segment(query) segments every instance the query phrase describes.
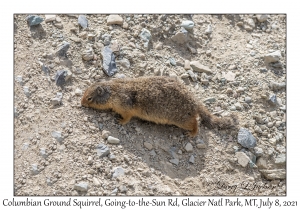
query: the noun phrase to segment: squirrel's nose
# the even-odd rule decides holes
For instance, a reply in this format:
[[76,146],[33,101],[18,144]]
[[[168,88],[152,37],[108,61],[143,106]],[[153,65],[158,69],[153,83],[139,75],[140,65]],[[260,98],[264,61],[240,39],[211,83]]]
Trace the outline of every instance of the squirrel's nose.
[[81,106],[86,106],[86,102],[85,97],[82,97],[81,102]]

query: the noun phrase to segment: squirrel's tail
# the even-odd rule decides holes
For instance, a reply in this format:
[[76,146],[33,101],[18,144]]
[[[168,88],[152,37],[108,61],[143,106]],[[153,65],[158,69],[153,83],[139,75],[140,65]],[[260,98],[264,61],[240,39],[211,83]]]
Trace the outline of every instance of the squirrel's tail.
[[232,114],[229,116],[220,118],[212,114],[211,113],[208,109],[201,104],[200,103],[198,110],[201,119],[201,123],[207,127],[210,128],[226,129],[231,128],[235,128],[238,124],[238,120],[236,116]]

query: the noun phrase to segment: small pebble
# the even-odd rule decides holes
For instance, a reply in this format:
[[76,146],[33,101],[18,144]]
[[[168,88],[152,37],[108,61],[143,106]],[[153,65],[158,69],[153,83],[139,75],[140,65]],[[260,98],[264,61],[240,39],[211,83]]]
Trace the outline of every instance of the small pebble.
[[238,142],[244,147],[248,148],[252,148],[256,146],[256,140],[253,135],[252,135],[250,131],[249,131],[245,128],[240,128],[238,135]]
[[81,90],[77,88],[76,87],[75,94],[75,95],[80,96],[82,95],[82,90]]
[[121,167],[116,167],[114,170],[112,177],[115,178],[122,176],[125,174],[124,169]]
[[79,15],[78,20],[78,24],[84,29],[88,27],[88,21],[85,15]]
[[197,80],[197,78],[196,74],[193,74],[195,73],[191,70],[187,70],[188,75],[189,75],[194,82],[198,81]]
[[117,138],[111,137],[113,136],[108,136],[107,141],[109,142],[107,143],[114,144],[119,144],[120,142],[121,141]]
[[80,182],[80,183],[74,185],[74,189],[78,191],[85,192],[89,191],[88,190],[88,183],[84,182]]
[[195,159],[194,156],[195,155],[191,155],[189,159],[189,162],[193,164],[194,164]]
[[110,134],[111,134],[110,131],[104,130],[102,132],[102,137],[103,139],[107,139]]
[[188,30],[192,29],[194,26],[194,22],[189,20],[186,20],[182,22],[180,26],[183,27]]
[[170,63],[171,65],[176,66],[176,62],[174,58],[170,57],[172,58],[169,58]]
[[276,51],[272,53],[266,54],[264,57],[264,59],[267,64],[272,62],[276,62],[279,61],[282,56],[281,57],[281,53],[279,49],[278,51]]
[[212,31],[212,26],[210,25],[208,25],[206,31],[205,29],[205,34],[210,35],[211,34],[213,30]]
[[93,163],[93,159],[92,156],[89,156],[88,159],[88,164],[92,164]]
[[62,143],[63,139],[62,135],[60,131],[54,131],[52,132],[51,133],[52,137],[56,139],[59,143]]
[[43,158],[47,158],[48,156],[46,152],[46,149],[44,148],[40,148],[40,154]]
[[149,142],[144,142],[144,146],[149,150],[152,150],[153,147],[152,144],[148,143]]
[[32,164],[31,167],[31,174],[33,175],[37,175],[39,172],[37,164]]
[[96,148],[97,155],[101,158],[106,156],[110,154],[110,150],[108,146],[107,148],[107,146],[103,144],[99,144]]
[[238,160],[238,162],[242,167],[246,167],[248,164],[250,160],[248,156],[243,152],[236,152],[235,155]]
[[192,152],[193,150],[193,145],[192,147],[191,143],[187,143],[185,147],[185,150],[188,152]]
[[69,43],[65,41],[63,41],[60,45],[56,51],[56,55],[60,56],[61,57],[65,57],[68,55],[66,54],[70,46],[70,43]]
[[176,165],[180,164],[179,163],[179,160],[177,159],[171,159],[170,162]]
[[251,97],[245,97],[245,102],[247,103],[251,103],[252,101]]
[[23,89],[26,96],[29,97],[30,95],[29,87],[25,86],[24,85]]
[[123,18],[121,16],[117,15],[109,15],[107,21],[107,25],[112,25],[114,24],[119,25],[123,25]]
[[32,26],[37,25],[43,22],[44,20],[44,19],[36,15],[30,15],[26,17],[27,23],[28,21],[29,26]]

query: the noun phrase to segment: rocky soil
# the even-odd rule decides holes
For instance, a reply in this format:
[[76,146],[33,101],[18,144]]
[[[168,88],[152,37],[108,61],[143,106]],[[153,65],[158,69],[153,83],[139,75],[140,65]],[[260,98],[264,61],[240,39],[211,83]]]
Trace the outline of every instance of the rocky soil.
[[[286,195],[286,94],[285,90],[286,74],[286,15],[130,15],[46,15],[40,14],[35,16],[21,15],[14,15],[14,183],[15,195],[203,195]],[[116,114],[110,111],[98,111],[81,107],[80,100],[85,89],[91,84],[102,79],[110,80],[114,78],[129,77],[133,78],[152,75],[163,75],[179,78],[211,112],[221,117],[233,113],[238,116],[241,129],[239,133],[231,130],[211,130],[201,125],[197,138],[189,138],[182,129],[168,125],[159,125],[138,119],[134,119],[124,126],[119,125],[116,119]]]

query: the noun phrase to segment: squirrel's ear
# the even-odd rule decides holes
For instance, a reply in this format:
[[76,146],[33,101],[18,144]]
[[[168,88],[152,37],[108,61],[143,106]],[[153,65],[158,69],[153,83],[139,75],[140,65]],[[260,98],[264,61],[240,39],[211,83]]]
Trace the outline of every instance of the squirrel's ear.
[[103,92],[103,88],[99,86],[98,86],[96,90],[98,95],[101,95]]

